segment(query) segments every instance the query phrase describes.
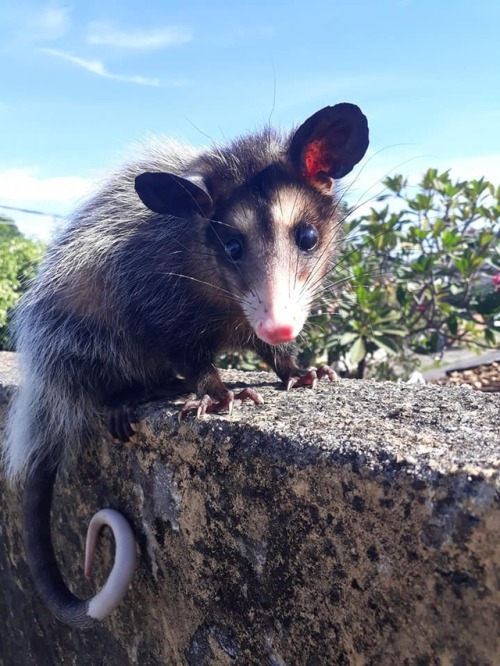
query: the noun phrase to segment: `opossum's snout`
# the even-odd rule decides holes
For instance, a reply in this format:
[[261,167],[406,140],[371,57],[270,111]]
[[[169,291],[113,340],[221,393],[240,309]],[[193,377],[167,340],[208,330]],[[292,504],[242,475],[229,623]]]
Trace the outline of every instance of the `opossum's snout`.
[[275,345],[292,341],[296,337],[298,333],[293,325],[288,322],[279,322],[272,318],[268,318],[266,319],[261,319],[257,324],[255,330],[258,337],[265,342],[272,345]]
[[308,313],[308,309],[301,295],[287,285],[283,285],[283,289],[269,287],[260,291],[255,291],[247,297],[244,308],[247,319],[259,339],[271,345],[276,345],[292,341],[298,336],[306,320]]

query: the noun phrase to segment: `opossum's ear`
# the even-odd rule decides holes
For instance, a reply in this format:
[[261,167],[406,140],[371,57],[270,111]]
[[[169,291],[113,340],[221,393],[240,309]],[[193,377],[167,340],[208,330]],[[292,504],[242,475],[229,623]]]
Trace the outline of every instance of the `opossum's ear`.
[[197,212],[208,218],[213,208],[213,202],[202,177],[197,174],[182,177],[175,174],[164,172],[145,172],[135,177],[135,190],[142,201],[151,211],[178,217],[185,217]]
[[294,169],[316,187],[323,190],[331,187],[332,180],[341,178],[351,171],[355,164],[359,162],[365,154],[368,144],[368,127],[367,120],[357,105],[347,103],[341,103],[334,106],[325,107],[306,120],[297,130],[292,138],[289,149],[289,157]]

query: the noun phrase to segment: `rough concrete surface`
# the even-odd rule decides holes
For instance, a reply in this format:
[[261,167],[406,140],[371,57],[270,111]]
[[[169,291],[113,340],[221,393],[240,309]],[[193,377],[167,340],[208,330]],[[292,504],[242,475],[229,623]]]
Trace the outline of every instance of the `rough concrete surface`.
[[[76,593],[88,596],[103,579],[112,557],[112,539],[106,534],[100,544],[95,580],[88,584],[82,573],[83,542],[89,517],[98,509],[109,505],[125,513],[136,533],[139,566],[128,596],[118,610],[97,629],[86,632],[72,630],[54,620],[33,596],[19,532],[19,492],[0,485],[0,662],[1,666],[106,665],[250,665],[295,666],[348,665],[483,666],[500,664],[500,396],[471,390],[355,381],[321,382],[316,389],[281,390],[273,375],[232,373],[227,380],[257,387],[266,401],[261,408],[246,403],[231,416],[209,416],[203,421],[177,422],[175,403],[146,405],[142,410],[138,443],[119,446],[104,438],[83,454],[78,468],[59,480],[54,504],[53,533],[62,571]],[[0,425],[16,378],[10,355],[0,355]]]

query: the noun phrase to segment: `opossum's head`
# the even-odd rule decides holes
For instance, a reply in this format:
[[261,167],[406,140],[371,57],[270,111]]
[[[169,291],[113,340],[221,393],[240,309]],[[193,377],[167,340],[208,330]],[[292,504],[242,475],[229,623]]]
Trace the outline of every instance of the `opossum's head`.
[[[206,282],[213,284],[217,292],[216,299],[227,298],[237,300],[249,324],[260,339],[271,345],[289,342],[299,334],[306,320],[313,300],[332,262],[339,240],[339,221],[333,182],[346,175],[363,156],[368,144],[367,120],[356,105],[340,104],[319,110],[299,127],[284,146],[280,156],[269,146],[267,160],[257,159],[254,154],[245,155],[245,142],[239,141],[237,160],[259,165],[242,180],[236,178],[233,186],[228,188],[226,172],[223,185],[217,180],[219,173],[179,175],[167,173],[146,173],[136,177],[136,190],[147,207],[159,213],[183,217],[199,213],[206,219],[205,253],[199,255],[200,273],[206,268]],[[255,147],[255,136],[248,144],[249,151]]]

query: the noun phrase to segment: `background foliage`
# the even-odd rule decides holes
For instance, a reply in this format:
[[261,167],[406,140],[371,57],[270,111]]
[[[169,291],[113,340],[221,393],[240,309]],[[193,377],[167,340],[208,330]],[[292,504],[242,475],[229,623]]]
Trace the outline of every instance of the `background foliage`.
[[495,347],[500,341],[500,188],[484,180],[452,181],[448,172],[439,173],[434,169],[428,169],[417,188],[411,188],[401,174],[385,180],[386,192],[368,214],[345,222],[346,241],[342,253],[343,258],[331,279],[331,286],[313,320],[315,324],[306,337],[303,357],[312,361],[326,355],[329,362],[338,361],[346,375],[364,377],[368,366],[378,354],[384,361],[376,366],[375,375],[395,378],[394,366],[409,371],[415,364],[411,353],[438,354],[448,346]]
[[14,306],[30,279],[35,273],[36,267],[41,259],[44,247],[42,243],[36,242],[24,237],[12,221],[7,218],[0,217],[0,349],[11,349],[8,331],[8,323]]
[[[498,347],[500,342],[500,188],[483,179],[470,181],[453,181],[447,172],[441,173],[429,168],[417,187],[410,187],[404,176],[398,175],[385,180],[386,193],[376,201],[368,214],[355,218],[350,216],[344,221],[345,241],[339,260],[300,340],[300,361],[307,366],[327,361],[347,376],[361,377],[370,375],[393,379],[399,375],[406,375],[416,366],[415,353],[437,355],[449,346]],[[25,238],[10,220],[0,217],[0,348],[9,348],[7,325],[16,301],[34,272],[43,252],[43,245]],[[224,356],[223,367],[255,368],[262,364],[251,352]]]

